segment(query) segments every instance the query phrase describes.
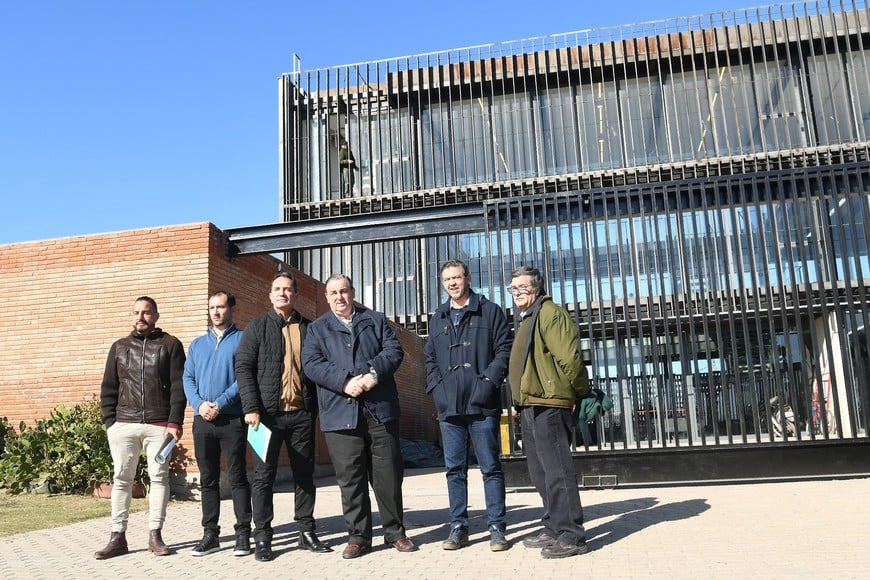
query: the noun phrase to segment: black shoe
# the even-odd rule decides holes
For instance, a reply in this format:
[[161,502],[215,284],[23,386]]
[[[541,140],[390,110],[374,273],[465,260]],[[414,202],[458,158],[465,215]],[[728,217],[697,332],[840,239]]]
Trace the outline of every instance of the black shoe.
[[270,561],[274,558],[271,546],[271,542],[267,540],[260,540],[256,542],[255,551],[255,560],[263,562]]
[[212,531],[206,531],[200,542],[192,549],[191,554],[193,556],[202,556],[216,552],[220,550],[220,545],[218,536]]
[[237,534],[233,555],[239,557],[245,556],[251,554],[250,531],[244,531]]
[[442,544],[442,549],[447,550],[456,550],[469,545],[468,529],[460,525],[456,525],[451,528],[449,536]]
[[319,553],[332,552],[332,548],[321,542],[316,535],[314,531],[305,531],[300,533],[299,542],[299,547],[310,551]]
[[545,547],[541,550],[541,554],[544,559],[548,559],[563,558],[586,553],[588,552],[588,547],[585,541],[581,540],[576,544],[570,544],[559,540],[549,546]]
[[552,545],[556,542],[556,538],[555,538],[545,531],[543,531],[538,534],[525,537],[522,542],[525,547],[541,549]]

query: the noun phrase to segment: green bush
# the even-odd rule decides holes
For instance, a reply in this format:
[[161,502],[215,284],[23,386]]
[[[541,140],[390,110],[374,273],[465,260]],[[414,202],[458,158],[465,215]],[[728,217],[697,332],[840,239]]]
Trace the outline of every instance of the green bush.
[[[0,487],[6,487],[14,494],[39,488],[66,493],[83,493],[104,482],[111,482],[113,477],[113,466],[105,428],[103,424],[99,399],[95,397],[89,401],[79,404],[72,408],[62,405],[53,410],[49,418],[40,420],[31,429],[22,421],[17,435],[12,432],[6,435],[5,451],[0,459]],[[140,455],[137,475],[147,474],[145,455]]]

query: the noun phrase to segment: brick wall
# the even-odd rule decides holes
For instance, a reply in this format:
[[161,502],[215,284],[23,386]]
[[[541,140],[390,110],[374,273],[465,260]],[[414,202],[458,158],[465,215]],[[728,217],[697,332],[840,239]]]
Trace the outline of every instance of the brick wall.
[[[59,404],[73,405],[98,394],[108,347],[131,330],[130,309],[136,297],[147,294],[157,301],[160,313],[159,326],[179,338],[186,347],[207,328],[207,295],[218,290],[229,290],[237,296],[236,323],[242,329],[249,320],[271,308],[267,293],[274,273],[288,267],[271,256],[227,257],[227,235],[210,223],[199,223],[6,245],[0,246],[0,415],[8,418],[13,426],[47,416]],[[436,431],[431,400],[424,394],[425,374],[423,367],[422,339],[395,326],[407,355],[397,376],[403,412],[401,431],[403,438],[435,441]],[[327,310],[322,283],[296,271],[300,293],[297,309],[311,319]],[[192,455],[192,411],[188,408],[186,432],[178,447]],[[322,435],[318,431],[318,463],[328,462]],[[193,473],[197,469],[189,456],[180,466]]]

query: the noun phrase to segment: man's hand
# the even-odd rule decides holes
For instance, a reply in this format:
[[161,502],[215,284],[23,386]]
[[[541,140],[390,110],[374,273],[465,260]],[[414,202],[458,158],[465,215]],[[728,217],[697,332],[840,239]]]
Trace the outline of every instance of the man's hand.
[[256,430],[260,422],[260,415],[258,411],[253,411],[245,414],[245,423],[251,426]]
[[344,387],[344,393],[351,397],[355,398],[363,394],[366,390],[360,380],[361,375],[350,378],[347,382]]
[[219,409],[216,403],[207,401],[203,401],[198,409],[199,413],[202,418],[208,421],[213,421],[219,414]]
[[366,373],[354,377],[358,380],[364,391],[369,391],[376,386],[377,380],[370,373]]
[[171,434],[177,441],[182,437],[183,431],[183,427],[179,426],[180,427],[171,427],[167,426],[164,433],[164,437]]

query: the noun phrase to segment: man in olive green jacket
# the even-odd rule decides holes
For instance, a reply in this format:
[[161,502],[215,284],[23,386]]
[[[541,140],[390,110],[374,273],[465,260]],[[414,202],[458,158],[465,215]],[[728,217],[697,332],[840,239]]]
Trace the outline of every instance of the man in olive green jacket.
[[520,413],[522,439],[531,481],[541,496],[543,504],[542,532],[525,538],[523,544],[530,548],[540,548],[543,558],[562,558],[588,552],[576,473],[570,448],[572,437],[572,409],[576,399],[588,393],[588,378],[578,347],[579,342],[577,326],[569,313],[555,304],[545,293],[543,278],[537,268],[521,267],[512,272],[510,289],[515,305],[516,333],[510,356],[509,377],[513,400]]

